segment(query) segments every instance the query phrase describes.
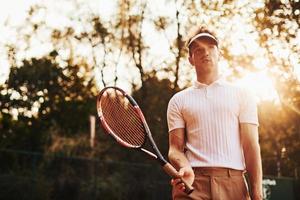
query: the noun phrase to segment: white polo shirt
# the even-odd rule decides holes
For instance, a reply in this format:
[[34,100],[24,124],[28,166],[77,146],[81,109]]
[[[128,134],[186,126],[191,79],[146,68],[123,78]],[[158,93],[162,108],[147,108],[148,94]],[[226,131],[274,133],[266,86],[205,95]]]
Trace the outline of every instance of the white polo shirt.
[[249,123],[258,125],[257,108],[255,99],[248,92],[220,79],[209,85],[202,84],[196,81],[193,86],[175,94],[169,102],[167,113],[169,132],[178,128],[185,128],[186,134],[186,155],[192,167],[224,167],[241,170],[245,170],[245,164],[242,147],[240,142],[239,123]]

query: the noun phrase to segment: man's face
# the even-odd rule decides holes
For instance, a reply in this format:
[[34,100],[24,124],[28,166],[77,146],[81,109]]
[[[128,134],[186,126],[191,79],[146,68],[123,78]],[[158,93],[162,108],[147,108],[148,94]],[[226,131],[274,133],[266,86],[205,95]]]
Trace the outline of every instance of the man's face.
[[208,38],[203,37],[196,40],[191,44],[190,49],[189,60],[191,64],[195,66],[197,73],[202,73],[209,72],[213,70],[217,70],[218,63],[219,57],[219,52],[218,48],[213,40]]

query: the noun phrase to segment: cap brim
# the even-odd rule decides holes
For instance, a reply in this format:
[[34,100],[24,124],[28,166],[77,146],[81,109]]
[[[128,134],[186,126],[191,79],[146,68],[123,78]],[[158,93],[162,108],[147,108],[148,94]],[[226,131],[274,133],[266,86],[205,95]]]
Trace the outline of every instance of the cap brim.
[[208,33],[200,33],[196,35],[189,41],[189,42],[187,46],[188,49],[190,45],[196,40],[202,38],[208,38],[215,42],[215,43],[218,47],[218,40],[212,35]]

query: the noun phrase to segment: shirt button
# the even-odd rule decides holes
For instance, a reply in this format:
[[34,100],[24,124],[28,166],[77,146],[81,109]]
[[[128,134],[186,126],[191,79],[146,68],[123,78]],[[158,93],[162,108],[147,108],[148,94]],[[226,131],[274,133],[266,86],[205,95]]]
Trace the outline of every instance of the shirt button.
[[212,97],[210,90],[206,89],[206,97],[208,98]]

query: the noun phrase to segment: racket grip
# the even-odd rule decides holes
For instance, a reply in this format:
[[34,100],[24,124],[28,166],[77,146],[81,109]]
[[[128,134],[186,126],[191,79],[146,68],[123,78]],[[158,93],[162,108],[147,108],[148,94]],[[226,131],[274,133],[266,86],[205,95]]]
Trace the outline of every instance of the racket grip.
[[[171,164],[167,162],[164,166],[163,164],[163,169],[167,174],[173,178],[178,178],[178,172]],[[183,191],[187,194],[188,194],[192,193],[194,189],[190,184],[186,183],[186,181],[182,179],[180,180],[183,182],[185,186],[185,191]]]

